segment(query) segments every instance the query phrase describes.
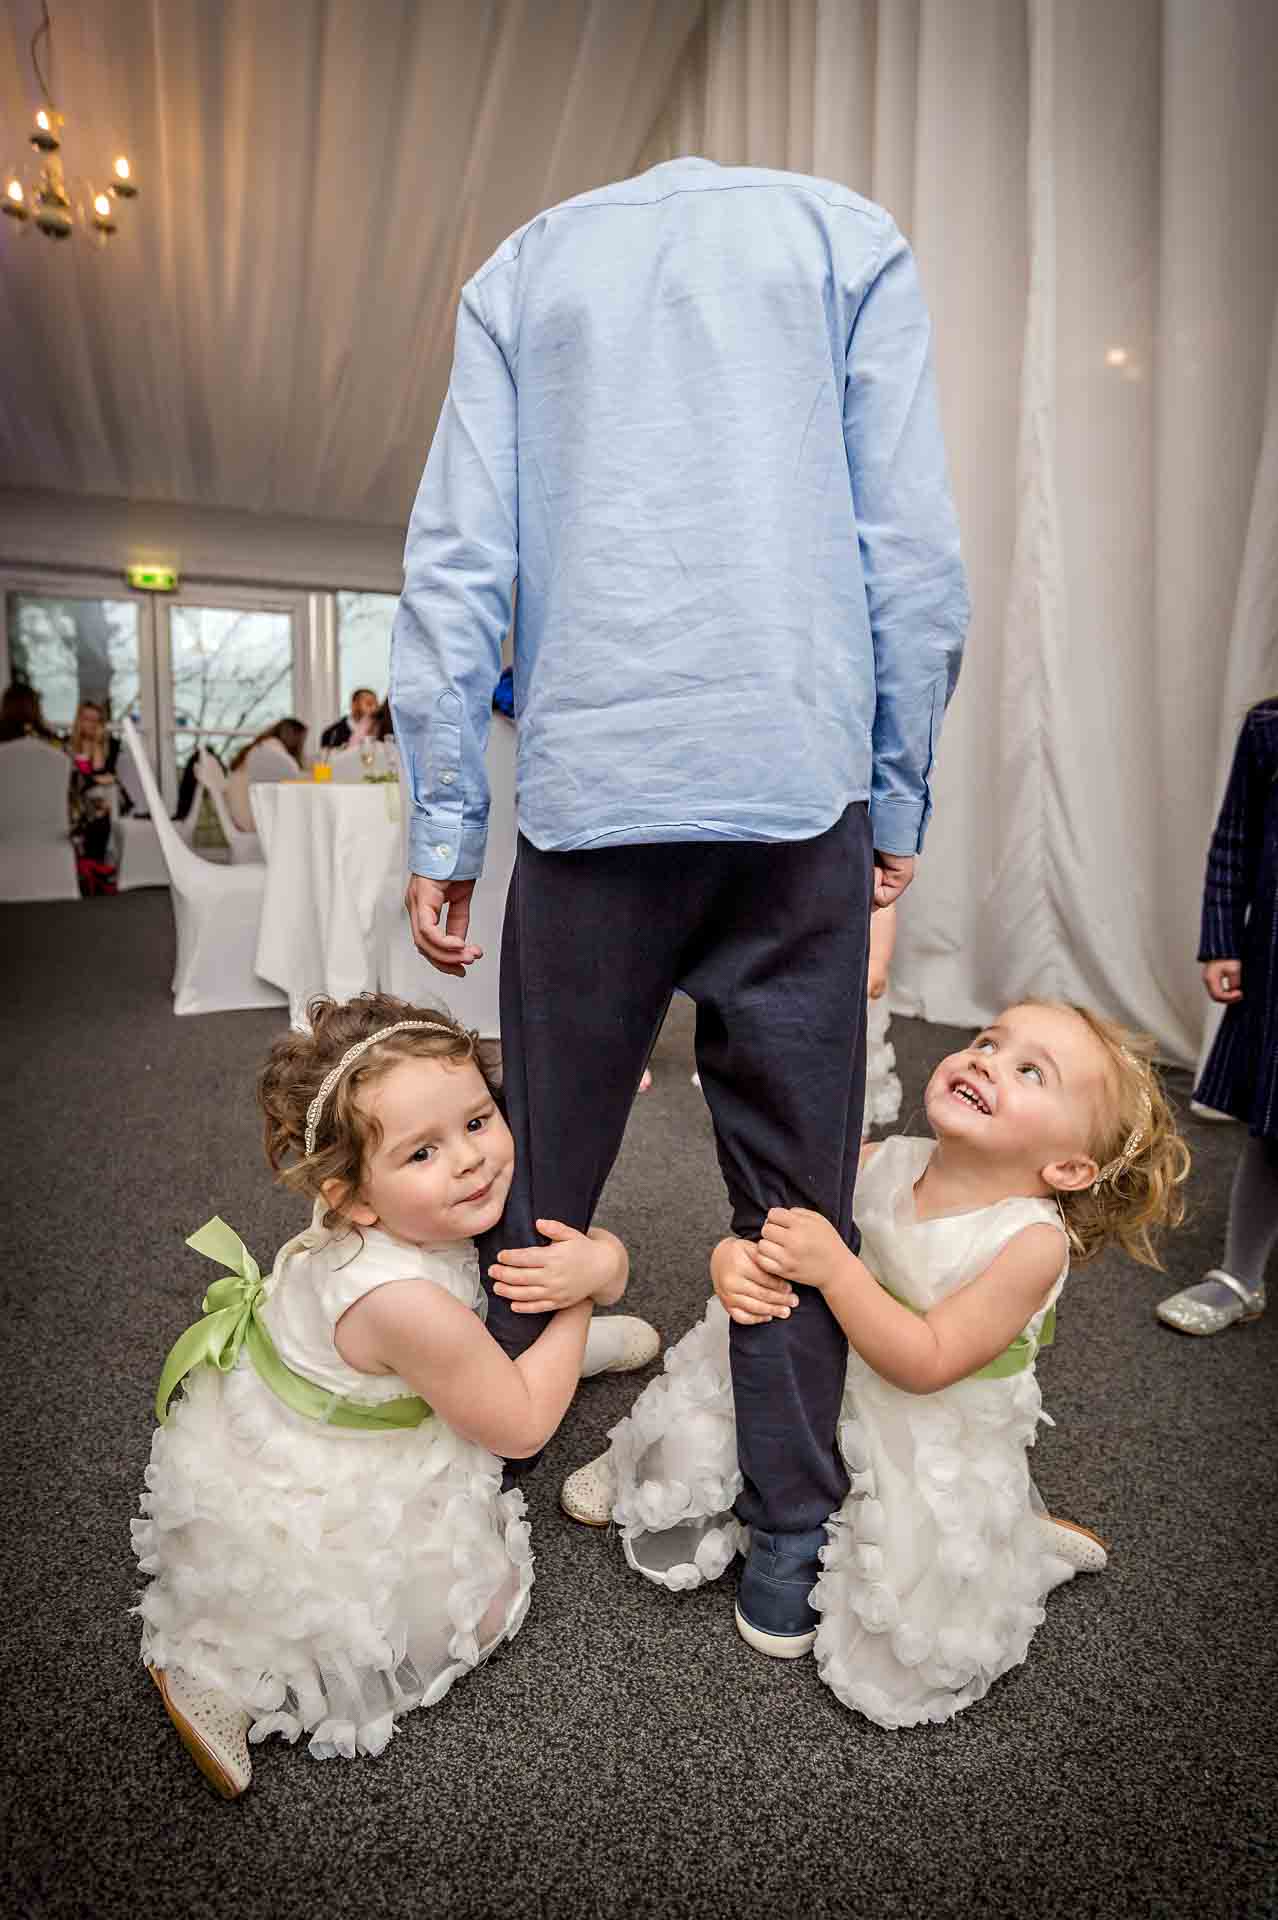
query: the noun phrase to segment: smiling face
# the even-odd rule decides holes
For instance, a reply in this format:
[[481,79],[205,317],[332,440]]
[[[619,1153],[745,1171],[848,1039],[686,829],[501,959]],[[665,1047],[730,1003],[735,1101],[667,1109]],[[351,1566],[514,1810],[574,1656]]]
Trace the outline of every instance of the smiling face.
[[1007,1162],[1009,1168],[1040,1176],[1048,1188],[1071,1191],[1090,1184],[1098,1171],[1093,1153],[1114,1097],[1106,1048],[1083,1019],[1067,1009],[1024,1004],[1007,1010],[968,1047],[940,1062],[925,1091],[925,1109],[938,1141]]
[[514,1143],[484,1078],[473,1062],[419,1058],[404,1058],[359,1096],[359,1107],[381,1129],[381,1139],[368,1150],[359,1196],[342,1209],[358,1226],[376,1226],[417,1245],[438,1245],[472,1238],[496,1224],[501,1215],[513,1176]]

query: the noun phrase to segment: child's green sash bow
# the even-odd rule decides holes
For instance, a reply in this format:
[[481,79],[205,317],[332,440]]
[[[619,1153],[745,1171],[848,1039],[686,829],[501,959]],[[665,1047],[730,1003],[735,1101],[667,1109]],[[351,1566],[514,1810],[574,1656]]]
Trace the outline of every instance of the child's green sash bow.
[[203,1301],[203,1318],[187,1329],[170,1350],[161,1375],[155,1403],[156,1418],[164,1423],[172,1394],[189,1372],[205,1361],[226,1373],[234,1368],[244,1348],[260,1378],[292,1410],[308,1418],[337,1427],[370,1431],[414,1428],[430,1416],[431,1408],[417,1395],[405,1395],[370,1405],[351,1401],[299,1375],[283,1362],[257,1311],[264,1291],[259,1267],[236,1233],[217,1215],[185,1242],[194,1250],[232,1270],[211,1285]]

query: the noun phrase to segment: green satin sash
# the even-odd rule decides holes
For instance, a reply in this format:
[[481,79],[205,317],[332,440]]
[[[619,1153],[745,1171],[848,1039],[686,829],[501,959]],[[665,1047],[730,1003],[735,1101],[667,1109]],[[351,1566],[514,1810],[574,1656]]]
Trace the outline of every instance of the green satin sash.
[[359,1403],[329,1391],[292,1370],[283,1362],[258,1312],[265,1291],[259,1267],[236,1233],[217,1215],[185,1242],[194,1250],[232,1270],[211,1285],[203,1301],[203,1318],[187,1329],[170,1350],[161,1375],[155,1403],[156,1418],[162,1423],[166,1420],[169,1402],[178,1385],[197,1365],[208,1363],[227,1373],[233,1369],[243,1349],[261,1379],[290,1409],[314,1421],[338,1427],[367,1431],[412,1429],[431,1415],[430,1405],[416,1395],[404,1395],[374,1404]]
[[[1038,1338],[1024,1331],[990,1362],[962,1378],[975,1380],[1008,1378],[1031,1367],[1038,1351],[1054,1344],[1056,1320],[1056,1307],[1054,1302],[1045,1315]],[[899,1304],[920,1317],[926,1312],[880,1282],[880,1286]]]

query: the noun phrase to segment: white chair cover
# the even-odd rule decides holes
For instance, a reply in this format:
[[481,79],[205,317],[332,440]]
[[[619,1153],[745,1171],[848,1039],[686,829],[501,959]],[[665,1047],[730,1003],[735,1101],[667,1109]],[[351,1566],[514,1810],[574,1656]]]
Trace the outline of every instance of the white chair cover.
[[70,764],[60,749],[30,738],[0,744],[0,900],[25,901],[79,898],[74,851],[69,838],[68,795]]
[[135,815],[121,815],[115,820],[114,833],[117,865],[116,884],[119,892],[152,886],[168,886],[169,874],[157,828],[152,819]]
[[200,783],[209,792],[223,833],[227,841],[232,865],[249,864],[263,864],[263,854],[258,834],[241,830],[233,820],[226,797],[226,777],[220,765],[207,749],[202,749],[197,766]]
[[133,756],[126,742],[122,739],[115,769],[116,778],[119,788],[135,811],[144,814],[149,812],[144,791]]
[[491,794],[485,868],[472,895],[469,939],[483,949],[484,955],[461,980],[438,972],[415,950],[404,905],[408,871],[407,824],[411,808],[409,791],[401,776],[401,826],[405,844],[399,877],[384,886],[378,910],[379,946],[379,981],[383,988],[415,1004],[446,1004],[453,1016],[488,1039],[500,1037],[499,992],[501,942],[506,898],[514,862],[517,833],[515,799],[516,735],[514,723],[494,712],[485,756]]
[[157,784],[131,721],[126,718],[122,730],[135,762],[151,817],[168,867],[177,936],[177,955],[173,983],[175,1013],[179,1015],[286,1005],[286,996],[256,975],[253,966],[266,868],[247,864],[226,866],[204,861],[185,844],[167,815]]

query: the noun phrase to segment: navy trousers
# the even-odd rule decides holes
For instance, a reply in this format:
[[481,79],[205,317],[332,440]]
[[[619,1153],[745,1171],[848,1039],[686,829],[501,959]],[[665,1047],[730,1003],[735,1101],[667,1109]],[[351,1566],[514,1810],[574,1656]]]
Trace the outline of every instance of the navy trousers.
[[[516,1170],[503,1220],[479,1242],[493,1335],[512,1357],[533,1342],[546,1316],[516,1315],[491,1289],[486,1270],[502,1247],[537,1244],[537,1216],[587,1228],[622,1141],[635,1090],[676,987],[696,1003],[695,1050],[737,1236],[756,1239],[770,1206],[803,1206],[823,1213],[856,1250],[852,1205],[864,1099],[866,978],[873,857],[867,807],[861,802],[818,837],[796,842],[684,842],[543,853],[520,836],[504,922],[501,989],[503,1103],[515,1138]],[[736,1510],[745,1524],[800,1532],[820,1525],[841,1502],[849,1486],[835,1437],[848,1351],[844,1336],[819,1293],[806,1289],[790,1319],[731,1329],[731,1363],[743,1489]]]

